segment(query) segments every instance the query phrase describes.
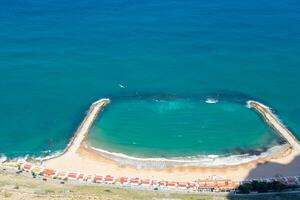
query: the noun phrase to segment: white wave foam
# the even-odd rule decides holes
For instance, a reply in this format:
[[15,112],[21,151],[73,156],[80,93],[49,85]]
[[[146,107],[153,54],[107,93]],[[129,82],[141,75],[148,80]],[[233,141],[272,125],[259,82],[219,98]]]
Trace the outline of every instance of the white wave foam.
[[1,154],[0,157],[0,163],[2,163],[6,161],[7,161],[7,157],[3,154]]
[[7,159],[8,161],[19,162],[24,162],[28,159],[29,155],[24,155],[26,156],[20,156],[12,158]]
[[[15,157],[11,158],[8,158],[3,154],[0,155],[0,163],[2,163],[6,161],[19,162],[25,162],[29,160],[27,159],[33,160],[31,161],[43,162],[41,161],[49,159],[59,156],[62,152],[60,151],[55,151],[55,152],[48,154],[50,155],[44,156],[32,156],[28,155]],[[43,151],[46,152],[52,152],[50,151]]]
[[206,157],[211,158],[218,158],[220,156],[218,155],[209,155]]
[[[50,155],[44,156],[35,157],[33,158],[39,161],[47,160],[58,156],[63,152],[61,151],[57,151],[53,152],[48,154]],[[51,152],[50,150],[49,152]]]
[[117,85],[121,88],[126,88],[124,85],[120,84]]
[[266,151],[258,155],[251,155],[247,154],[239,155],[232,155],[226,156],[218,155],[214,155],[202,156],[204,155],[185,157],[163,158],[143,158],[130,156],[122,153],[110,152],[109,151],[90,146],[90,148],[100,153],[101,155],[113,160],[121,164],[126,164],[137,167],[142,168],[160,168],[168,166],[172,166],[180,164],[195,166],[212,166],[229,165],[233,165],[245,163],[264,157],[268,156],[274,153],[282,150],[288,147],[285,143],[284,145],[278,145],[270,148]]
[[213,98],[208,98],[204,101],[209,104],[213,104],[218,103],[218,100]]

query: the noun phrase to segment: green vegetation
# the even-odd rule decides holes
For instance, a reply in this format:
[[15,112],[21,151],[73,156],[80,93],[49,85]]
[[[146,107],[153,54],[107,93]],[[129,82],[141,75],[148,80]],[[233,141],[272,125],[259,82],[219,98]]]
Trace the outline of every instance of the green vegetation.
[[281,183],[277,181],[269,182],[255,181],[250,182],[252,183],[246,183],[242,185],[241,184],[238,188],[239,193],[246,194],[250,193],[251,192],[265,193],[268,192],[281,192],[287,190],[291,190],[299,188],[300,187],[294,186],[289,186]]

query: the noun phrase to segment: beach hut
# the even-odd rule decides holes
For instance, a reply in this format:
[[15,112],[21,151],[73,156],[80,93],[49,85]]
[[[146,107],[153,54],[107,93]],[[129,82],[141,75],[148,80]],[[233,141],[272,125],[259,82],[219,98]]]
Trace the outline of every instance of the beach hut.
[[158,183],[160,188],[165,188],[167,186],[167,182],[165,181],[159,181],[159,183]]
[[177,187],[179,188],[177,189],[183,190],[187,189],[189,184],[187,183],[189,182],[179,182]]
[[199,180],[199,182],[198,187],[201,188],[201,189],[206,187],[206,181],[204,180]]
[[115,183],[125,185],[129,183],[128,178],[126,177],[117,177],[115,181]]
[[205,188],[209,188],[213,189],[217,187],[216,182],[217,181],[209,179],[207,180],[206,180],[205,184]]
[[167,181],[167,183],[166,187],[170,189],[175,189],[177,186],[177,182],[171,181]]
[[129,184],[129,180],[128,177],[120,177],[120,180],[121,184],[125,185]]
[[71,172],[70,173],[69,172],[67,176],[68,178],[68,179],[72,180],[76,180],[78,175],[77,173]]
[[36,166],[35,166],[31,168],[31,172],[35,174],[41,174],[43,170],[43,168]]
[[56,176],[58,179],[66,179],[67,177],[67,176],[66,172],[61,172],[63,171],[59,172],[58,172]]
[[197,184],[194,182],[189,182],[189,190],[194,191],[198,190],[197,189]]
[[46,168],[42,171],[42,175],[46,177],[54,177],[56,173],[56,171],[52,169],[48,169]]
[[32,167],[32,165],[28,163],[24,163],[22,169],[27,172],[29,172]]
[[152,181],[149,179],[142,179],[141,181],[141,185],[144,186],[151,186],[152,185]]
[[228,184],[227,180],[223,179],[217,179],[216,181],[215,179],[216,187],[221,189],[226,188]]
[[130,185],[135,186],[139,185],[140,181],[139,182],[139,178],[131,178],[130,181]]
[[109,175],[107,175],[104,180],[106,184],[107,183],[110,184],[114,183],[115,179],[113,176]]
[[96,183],[100,183],[104,181],[103,177],[102,176],[96,175],[94,178],[94,182]]
[[152,180],[152,186],[155,187],[159,187],[159,181],[155,180]]
[[83,180],[83,181],[90,182],[94,181],[95,180],[95,176],[93,179],[92,175],[86,175]]
[[84,177],[84,174],[79,174],[77,178],[77,180],[79,180],[83,181]]

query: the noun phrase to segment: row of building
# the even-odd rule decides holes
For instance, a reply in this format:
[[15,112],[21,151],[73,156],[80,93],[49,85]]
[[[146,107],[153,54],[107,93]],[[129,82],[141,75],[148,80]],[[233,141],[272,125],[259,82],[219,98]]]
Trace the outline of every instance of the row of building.
[[263,182],[272,182],[276,181],[286,185],[300,185],[300,176],[291,176],[287,177],[277,176],[279,177],[266,178],[254,179],[250,179],[240,182],[240,184],[250,183],[254,181]]
[[33,165],[29,163],[24,162],[17,165],[18,169],[27,172],[29,172],[35,175],[40,175],[46,178],[50,178],[64,180],[79,181],[93,183],[110,184],[114,184],[124,186],[131,186],[135,187],[139,186],[159,189],[174,189],[192,191],[228,191],[233,190],[236,186],[235,182],[230,180],[217,177],[210,178],[206,179],[200,179],[195,181],[185,182],[168,181],[162,180],[161,181],[148,179],[143,179],[136,177],[116,177],[109,175],[85,175],[80,173],[72,172],[65,172]]

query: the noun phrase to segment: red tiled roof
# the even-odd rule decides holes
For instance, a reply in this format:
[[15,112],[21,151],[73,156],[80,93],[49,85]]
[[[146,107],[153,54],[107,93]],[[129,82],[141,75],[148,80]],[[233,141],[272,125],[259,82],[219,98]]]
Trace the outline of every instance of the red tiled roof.
[[77,174],[78,173],[72,173],[72,172],[68,174],[68,177],[75,178],[76,178]]
[[204,181],[200,181],[199,183],[199,187],[204,187],[206,184],[206,182]]
[[24,169],[28,170],[33,166],[29,164],[25,164],[23,167]]
[[188,185],[188,183],[186,182],[179,182],[178,185],[178,187],[187,187]]
[[159,186],[166,186],[167,182],[165,181],[159,181]]
[[84,174],[80,174],[78,177],[78,179],[83,179],[84,178]]
[[103,180],[103,177],[101,176],[95,176],[95,178],[93,179],[98,180]]
[[177,183],[173,181],[168,181],[167,184],[167,186],[176,186]]
[[131,180],[130,178],[130,183],[138,183],[139,182],[139,178],[132,178]]
[[123,183],[128,182],[128,178],[126,177],[120,177],[116,179],[118,180],[116,181],[120,181],[118,182]]
[[196,184],[194,183],[189,183],[189,187],[192,188],[196,188]]
[[61,177],[63,176],[66,176],[66,173],[64,172],[60,172],[56,175]]
[[44,176],[48,176],[55,175],[55,173],[56,171],[52,169],[44,169],[42,173]]
[[151,183],[150,179],[144,179],[140,182],[142,182],[142,184],[150,184]]
[[114,179],[114,177],[108,175],[108,176],[105,177],[105,181],[113,181]]

